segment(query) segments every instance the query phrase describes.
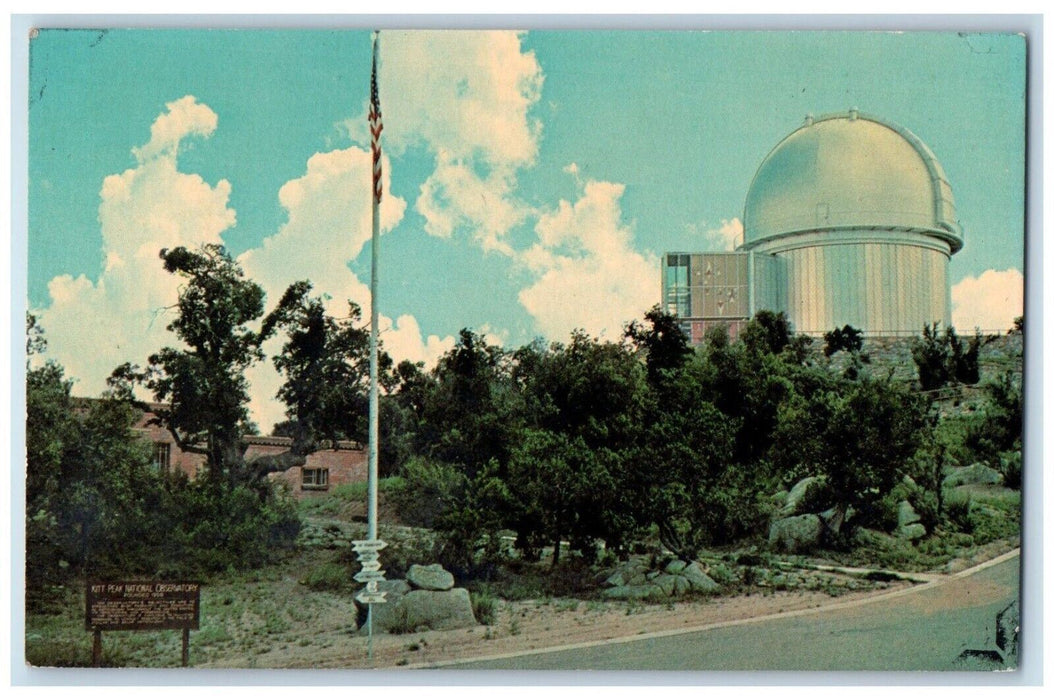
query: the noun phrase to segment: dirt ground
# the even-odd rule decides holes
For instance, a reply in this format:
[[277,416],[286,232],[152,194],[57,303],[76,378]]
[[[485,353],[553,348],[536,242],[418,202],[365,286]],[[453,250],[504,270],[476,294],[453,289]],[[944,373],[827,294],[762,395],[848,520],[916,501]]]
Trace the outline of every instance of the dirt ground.
[[1002,541],[979,549],[971,559],[953,561],[940,573],[912,574],[913,581],[876,582],[859,591],[845,590],[835,596],[821,590],[765,590],[748,595],[689,600],[655,604],[615,601],[585,601],[557,598],[508,602],[498,600],[494,624],[450,631],[428,631],[399,635],[380,633],[373,635],[373,661],[367,657],[368,640],[363,631],[355,632],[335,623],[327,629],[325,618],[305,623],[316,628],[308,641],[238,651],[228,648],[195,666],[221,668],[294,668],[345,669],[376,668],[405,669],[438,667],[447,662],[508,655],[554,647],[629,638],[636,636],[687,630],[698,627],[857,601],[948,577],[967,568],[996,557],[1013,548],[1013,541]]
[[[492,658],[551,648],[686,631],[712,625],[854,602],[954,576],[956,572],[995,558],[1019,545],[1015,539],[991,543],[970,552],[970,557],[953,560],[936,572],[906,575],[912,580],[871,580],[859,570],[833,569],[815,563],[811,576],[825,585],[781,588],[769,581],[756,585],[749,593],[654,603],[550,597],[509,602],[496,597],[492,624],[451,631],[424,631],[399,635],[379,633],[374,636],[372,661],[367,657],[367,636],[355,627],[356,609],[350,592],[309,591],[286,566],[251,580],[236,577],[203,588],[201,628],[191,633],[191,666],[198,668],[229,669],[404,669],[440,667],[450,662]],[[27,618],[26,647],[29,664],[45,666],[83,666],[91,663],[90,636],[84,632],[83,590],[75,587],[49,612],[34,613]],[[131,667],[177,667],[180,659],[180,634],[170,631],[112,632],[104,635],[104,665]],[[301,568],[308,569],[312,560],[303,560]]]
[[499,603],[495,624],[459,630],[422,632],[402,635],[374,634],[372,664],[367,657],[367,637],[363,634],[338,634],[327,640],[317,639],[311,646],[278,648],[263,653],[218,659],[201,667],[238,668],[425,668],[448,661],[495,656],[578,643],[611,640],[639,635],[678,630],[778,613],[815,608],[828,603],[855,600],[914,585],[907,582],[893,582],[865,592],[850,593],[834,598],[823,592],[782,591],[747,596],[654,605],[608,602],[587,602],[564,599]]

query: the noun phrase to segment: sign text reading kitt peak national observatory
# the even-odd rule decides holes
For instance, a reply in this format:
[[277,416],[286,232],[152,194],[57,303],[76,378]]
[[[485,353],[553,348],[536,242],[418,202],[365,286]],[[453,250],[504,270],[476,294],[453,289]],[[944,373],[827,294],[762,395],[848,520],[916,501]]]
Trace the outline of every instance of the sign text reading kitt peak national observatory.
[[127,581],[123,582],[92,582],[88,584],[86,598],[86,628],[90,630],[199,629],[200,584],[193,582],[167,582]]

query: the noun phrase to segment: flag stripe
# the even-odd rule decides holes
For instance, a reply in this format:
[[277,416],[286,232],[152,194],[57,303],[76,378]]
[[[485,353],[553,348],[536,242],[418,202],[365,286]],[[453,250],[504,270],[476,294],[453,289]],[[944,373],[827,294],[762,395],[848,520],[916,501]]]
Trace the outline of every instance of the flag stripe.
[[369,121],[373,166],[373,193],[374,199],[378,204],[381,200],[383,189],[381,182],[382,171],[381,160],[381,148],[380,139],[383,127],[377,79],[377,51],[375,42],[374,47],[371,76]]

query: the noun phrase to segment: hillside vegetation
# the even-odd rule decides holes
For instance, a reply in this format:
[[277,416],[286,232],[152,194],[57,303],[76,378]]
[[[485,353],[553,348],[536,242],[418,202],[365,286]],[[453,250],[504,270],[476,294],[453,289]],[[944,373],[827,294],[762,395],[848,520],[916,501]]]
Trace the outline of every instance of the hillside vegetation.
[[[567,343],[535,343],[513,350],[496,347],[468,329],[432,371],[409,363],[385,367],[382,428],[381,536],[392,544],[381,555],[388,579],[400,577],[413,563],[440,563],[471,591],[478,621],[485,625],[515,601],[556,599],[605,607],[793,591],[834,596],[887,586],[919,572],[952,571],[1016,545],[1020,534],[1022,389],[1021,334],[960,340],[951,329],[926,328],[916,339],[858,342],[851,328],[822,342],[794,334],[783,315],[761,311],[734,343],[720,327],[693,350],[673,318],[655,309],[613,342],[575,332]],[[127,381],[158,382],[158,374],[117,373],[112,395],[76,411],[61,367],[48,362],[27,372],[27,656],[33,664],[86,664],[87,636],[83,631],[83,585],[88,578],[178,577],[202,580],[207,592],[197,650],[207,660],[265,657],[310,637],[354,633],[352,540],[364,537],[365,488],[354,484],[296,502],[234,456],[216,460],[199,481],[155,473],[131,430],[136,410]],[[340,419],[347,404],[332,389],[346,379],[361,397],[361,376],[327,375],[312,358],[350,330],[327,323],[301,287],[273,323],[290,331],[286,360],[291,431],[304,446],[319,435],[355,436],[362,428],[360,415]],[[687,565],[713,583],[657,597],[654,579],[668,580]],[[153,665],[150,654],[127,651],[138,643],[110,646],[108,664]],[[158,391],[172,392],[184,361],[173,356]],[[32,351],[44,350],[39,329],[29,322]],[[325,384],[327,400],[312,404],[311,387]],[[186,404],[179,425],[194,423]],[[643,582],[628,583],[631,569]]]

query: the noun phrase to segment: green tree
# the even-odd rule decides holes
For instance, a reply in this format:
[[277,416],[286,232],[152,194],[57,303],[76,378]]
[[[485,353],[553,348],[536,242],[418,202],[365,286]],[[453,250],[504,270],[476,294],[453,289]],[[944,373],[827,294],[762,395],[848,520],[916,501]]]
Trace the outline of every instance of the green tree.
[[[111,387],[130,401],[134,384],[146,387],[163,406],[153,408],[158,422],[168,430],[181,450],[206,456],[207,478],[214,488],[232,489],[242,484],[267,492],[266,474],[303,465],[322,439],[354,434],[362,428],[344,414],[361,393],[362,332],[354,327],[357,309],[352,306],[350,318],[340,323],[323,315],[321,300],[309,298],[310,284],[302,281],[291,286],[273,312],[264,317],[264,293],[259,285],[248,279],[221,245],[209,244],[194,252],[182,247],[160,251],[165,270],[182,278],[175,318],[168,326],[184,344],[183,348],[166,347],[149,357],[145,370],[129,363],[117,368],[111,376]],[[248,385],[244,372],[265,358],[261,345],[281,327],[288,331],[289,339],[275,365],[287,376],[278,396],[287,404],[292,447],[283,453],[246,459],[247,442],[242,438],[253,429],[248,417]],[[249,326],[260,320],[258,332]]]
[[923,434],[922,444],[916,454],[909,474],[915,485],[910,499],[928,532],[932,532],[944,519],[946,515],[943,482],[948,461],[947,457],[948,447],[940,438],[937,428],[940,422],[939,413],[931,404],[928,415],[929,424]]
[[552,566],[556,566],[560,560],[562,539],[569,538],[574,548],[591,558],[596,540],[605,539],[617,546],[623,533],[614,531],[612,526],[620,514],[611,510],[612,500],[617,501],[619,490],[618,477],[621,461],[617,453],[609,448],[589,448],[583,436],[542,429],[527,429],[513,451],[507,482],[519,516],[516,523],[520,545],[532,549],[534,544],[548,543],[553,546]]
[[[291,454],[296,457],[315,451],[323,444],[334,445],[340,440],[353,440],[365,443],[368,438],[367,414],[368,410],[369,332],[361,323],[361,311],[357,305],[348,301],[348,315],[339,320],[326,314],[323,298],[309,296],[311,285],[307,282],[298,282],[289,287],[275,309],[264,321],[264,328],[271,326],[285,331],[287,340],[279,354],[273,357],[274,366],[286,379],[276,395],[286,406],[287,420],[281,426],[282,431],[294,440]],[[392,361],[381,347],[378,358],[379,379],[390,373]],[[274,468],[272,463],[263,463],[268,468]]]
[[798,395],[782,407],[774,452],[777,464],[783,472],[797,478],[810,474],[823,476],[837,512],[844,516],[852,507],[866,523],[874,514],[874,505],[909,473],[916,451],[924,444],[928,426],[924,401],[907,389],[890,381],[865,378],[858,381],[840,380],[827,390],[814,392],[811,396]]
[[[459,572],[479,571],[500,550],[498,532],[509,519],[510,499],[506,483],[509,456],[522,422],[519,400],[511,375],[509,354],[467,329],[463,329],[455,346],[443,356],[429,374],[413,363],[401,363],[394,372],[393,391],[381,405],[389,404],[388,417],[394,421],[381,429],[394,431],[399,420],[413,433],[400,444],[405,487],[399,497],[400,511],[412,517],[415,509],[435,526],[441,537],[441,562]],[[444,495],[430,507],[423,506],[432,493]]]
[[507,463],[517,419],[515,399],[507,354],[499,347],[488,344],[483,337],[467,329],[463,329],[455,346],[440,359],[432,373],[432,381],[422,383],[420,442],[427,457],[461,468],[471,479],[493,460],[503,469]]
[[[701,353],[668,353],[660,370],[650,372],[637,453],[629,471],[634,504],[642,521],[657,524],[663,544],[683,557],[693,558],[703,546],[728,543],[752,535],[765,526],[768,510],[764,495],[771,490],[774,478],[767,455],[780,406],[794,393],[793,375],[807,371],[803,364],[805,346],[794,337],[784,316],[764,311],[748,324],[741,342],[731,343],[725,326],[710,329]],[[631,336],[638,344],[638,350],[651,357],[646,341],[658,335],[646,326],[638,326]]]
[[597,340],[575,330],[569,344],[553,343],[547,348],[532,345],[517,352],[514,374],[522,395],[521,410],[526,427],[517,440],[508,468],[508,485],[517,503],[510,526],[518,532],[521,546],[530,551],[542,542],[554,545],[554,566],[559,558],[562,538],[571,540],[573,548],[591,557],[597,539],[616,549],[623,544],[636,524],[623,483],[627,458],[634,446],[641,425],[645,374],[633,353],[624,345]]
[[[149,457],[131,430],[135,416],[125,404],[113,400],[77,401],[70,396],[72,382],[65,378],[63,367],[49,359],[43,365],[26,369],[26,580],[31,599],[47,586],[61,581],[74,573],[84,575],[104,569],[126,545],[125,535],[135,530],[143,514],[141,500],[157,489],[148,471]],[[46,351],[45,333],[32,315],[27,315],[27,360]]]
[[675,316],[664,313],[657,304],[645,314],[645,322],[633,321],[626,327],[625,335],[646,358],[649,382],[656,383],[662,372],[681,369],[693,354],[689,341]]
[[31,357],[46,352],[47,344],[43,330],[40,326],[37,317],[27,311],[26,316],[26,354],[27,370],[30,365]]
[[764,353],[779,354],[790,344],[793,338],[791,323],[784,312],[775,312],[767,310],[759,310],[744,329],[741,335],[741,339],[750,352],[757,354]]
[[968,429],[964,442],[966,447],[979,459],[986,461],[995,468],[999,465],[999,452],[1021,450],[1022,442],[1024,397],[1021,382],[1011,371],[1006,371],[994,380],[988,381],[984,386],[987,398],[982,419]]
[[736,524],[731,516],[741,504],[748,507],[754,505],[749,487],[741,489],[740,476],[755,476],[734,459],[735,437],[741,421],[725,414],[704,398],[706,379],[700,358],[692,368],[680,372],[660,388],[653,385],[638,450],[632,464],[630,489],[642,520],[657,524],[662,544],[682,558],[693,559],[704,545],[727,542],[745,533],[752,523],[745,521]]
[[[794,392],[794,385],[789,377],[793,368],[798,366],[796,359],[784,354],[773,353],[768,343],[759,341],[750,346],[745,342],[729,343],[725,332],[719,329],[711,333],[703,354],[704,362],[699,367],[699,399],[710,402],[737,425],[733,456],[734,462],[752,469],[763,460],[772,443],[772,435],[777,423],[779,407]],[[759,338],[765,338],[767,333],[752,321],[745,330],[756,329],[750,333]],[[781,349],[794,347],[789,340]]]
[[394,381],[392,390],[380,398],[379,415],[380,443],[379,458],[379,469],[382,474],[389,475],[400,474],[410,461],[429,452],[426,443],[426,427],[423,423],[425,397],[434,389],[435,379],[423,370],[423,363],[413,363],[405,359],[393,369],[392,376]]
[[71,383],[64,378],[62,368],[50,363],[43,367],[29,370],[27,374],[26,399],[27,405],[26,434],[27,469],[26,492],[26,567],[27,585],[32,589],[57,581],[61,572],[59,568],[68,566],[62,533],[56,514],[64,476],[64,460],[77,444],[79,436],[69,393]]
[[825,345],[824,350],[824,356],[829,357],[839,351],[845,351],[851,353],[856,353],[860,352],[863,346],[863,337],[861,331],[847,324],[841,328],[837,328],[824,334]]
[[978,330],[965,347],[953,328],[949,327],[945,332],[945,339],[949,349],[949,364],[948,375],[963,384],[970,385],[976,384],[980,381],[979,360],[979,351],[982,344],[982,339]]
[[970,385],[980,382],[979,363],[979,351],[983,342],[978,330],[965,348],[953,327],[948,327],[943,334],[939,334],[939,323],[932,326],[925,324],[921,338],[913,339],[911,353],[917,368],[920,386],[925,391],[938,389],[953,381]]
[[121,394],[107,393],[97,399],[75,399],[70,396],[71,384],[60,365],[50,361],[27,372],[27,432],[26,533],[27,599],[31,607],[50,586],[74,576],[194,576],[211,571],[260,564],[291,545],[300,526],[290,500],[270,496],[262,502],[257,492],[244,486],[218,492],[208,481],[190,482],[181,474],[160,474],[152,463],[150,447],[134,429],[143,414]]
[[148,449],[133,433],[136,413],[124,402],[108,398],[80,402],[70,396],[71,384],[60,365],[50,362],[27,373],[26,445],[27,585],[36,592],[73,574],[87,575],[118,568],[141,574],[143,561],[132,556],[152,515],[148,505],[163,487],[151,469]]
[[242,439],[248,418],[247,405],[249,398],[245,371],[263,358],[261,346],[274,327],[261,332],[252,331],[247,326],[263,315],[264,293],[260,286],[247,279],[222,246],[209,244],[196,253],[182,247],[160,251],[165,271],[182,277],[175,318],[167,327],[185,344],[185,348],[166,347],[150,356],[145,371],[129,364],[116,368],[110,384],[130,398],[132,385],[141,384],[151,391],[155,400],[165,405],[154,411],[158,420],[170,433],[181,451],[205,455],[208,478],[215,486],[226,485],[229,489],[250,479],[244,455],[248,445]]
[[924,325],[922,336],[912,341],[911,353],[917,368],[919,381],[922,390],[929,391],[943,387],[950,378],[948,367],[949,353],[947,343],[942,341],[939,332],[939,323]]

